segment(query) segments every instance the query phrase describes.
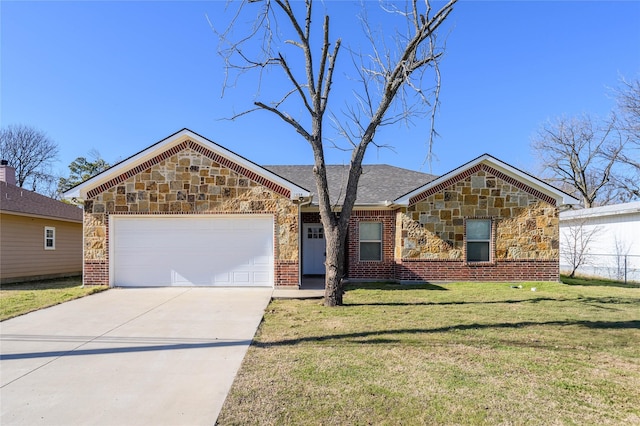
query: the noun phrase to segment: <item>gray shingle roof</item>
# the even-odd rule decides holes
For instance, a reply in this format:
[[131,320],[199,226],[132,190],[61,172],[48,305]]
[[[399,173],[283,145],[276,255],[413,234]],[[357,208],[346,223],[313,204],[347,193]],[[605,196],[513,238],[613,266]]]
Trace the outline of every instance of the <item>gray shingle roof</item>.
[[[360,179],[357,198],[357,204],[382,204],[386,201],[392,201],[399,197],[436,178],[436,176],[429,174],[387,165],[363,165],[363,173]],[[304,188],[313,193],[317,193],[313,169],[313,165],[282,165],[278,166],[262,166],[266,169]],[[348,176],[348,165],[327,165],[327,173],[331,203],[342,202]],[[317,204],[317,195],[313,201]]]
[[10,213],[26,214],[72,221],[82,222],[82,209],[76,206],[67,204],[5,182],[0,182],[0,211]]

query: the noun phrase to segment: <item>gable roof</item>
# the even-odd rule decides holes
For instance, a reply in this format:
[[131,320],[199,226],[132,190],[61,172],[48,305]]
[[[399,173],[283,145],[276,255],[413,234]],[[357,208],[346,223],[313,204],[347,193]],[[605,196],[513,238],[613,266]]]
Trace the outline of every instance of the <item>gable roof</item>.
[[281,177],[235,153],[185,128],[118,163],[101,173],[70,189],[62,195],[66,198],[72,198],[83,199],[90,198],[120,183],[179,152],[184,149],[190,148],[224,166],[282,195],[292,199],[310,196],[309,191]]
[[[356,205],[387,205],[401,195],[436,178],[436,176],[429,174],[387,165],[362,165],[363,171],[359,181]],[[263,167],[307,189],[313,193],[317,192],[313,169],[314,165],[275,165]],[[331,203],[343,203],[349,170],[349,165],[326,165]]]
[[11,184],[4,182],[0,182],[0,211],[4,213],[31,216],[35,216],[75,222],[82,222],[82,209],[76,206],[67,204]]
[[579,200],[535,177],[495,158],[488,154],[483,154],[475,159],[447,173],[432,181],[409,192],[395,200],[395,204],[408,206],[414,204],[437,192],[441,191],[453,184],[479,171],[483,170],[536,197],[553,205],[563,205],[578,204]]

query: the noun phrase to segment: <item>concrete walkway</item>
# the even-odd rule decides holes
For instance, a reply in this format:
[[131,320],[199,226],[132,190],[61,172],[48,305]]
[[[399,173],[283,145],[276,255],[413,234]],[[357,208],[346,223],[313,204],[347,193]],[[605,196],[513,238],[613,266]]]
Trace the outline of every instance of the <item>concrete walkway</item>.
[[301,287],[292,289],[285,287],[276,287],[273,293],[273,299],[320,299],[324,297],[325,287],[325,280],[324,276],[303,276]]
[[19,317],[0,323],[0,397],[2,425],[185,425],[214,424],[272,294],[272,289],[159,288],[155,289],[114,289]]

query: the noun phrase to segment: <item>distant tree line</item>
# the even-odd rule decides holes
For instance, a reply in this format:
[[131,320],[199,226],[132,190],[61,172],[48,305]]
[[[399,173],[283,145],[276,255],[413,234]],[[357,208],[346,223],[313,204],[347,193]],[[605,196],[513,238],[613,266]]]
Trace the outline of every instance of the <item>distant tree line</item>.
[[33,127],[24,125],[10,125],[0,130],[0,158],[7,161],[8,165],[15,169],[17,186],[37,192],[55,199],[59,199],[62,193],[74,186],[107,169],[109,165],[100,155],[97,150],[91,150],[88,157],[78,157],[69,164],[69,177],[57,176],[53,171],[53,164],[58,161],[59,149],[57,143],[50,138],[46,133]]
[[532,141],[532,146],[538,157],[546,180],[581,200],[584,207],[588,208],[596,206],[640,200],[640,80],[628,81],[622,79],[619,87],[614,93],[617,101],[615,109],[605,118],[596,118],[587,114],[575,117],[561,117],[550,121],[541,126]]

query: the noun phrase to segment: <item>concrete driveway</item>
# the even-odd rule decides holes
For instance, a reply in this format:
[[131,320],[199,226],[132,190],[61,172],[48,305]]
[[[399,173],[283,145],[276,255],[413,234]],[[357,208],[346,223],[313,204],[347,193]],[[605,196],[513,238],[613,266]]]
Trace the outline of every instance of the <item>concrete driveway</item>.
[[1,342],[0,353],[0,400],[2,425],[66,425],[87,424],[110,425],[213,425],[272,294],[272,289],[208,288],[149,288],[143,289],[114,289],[19,317],[0,323]]

